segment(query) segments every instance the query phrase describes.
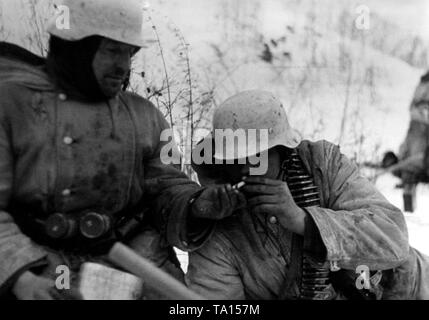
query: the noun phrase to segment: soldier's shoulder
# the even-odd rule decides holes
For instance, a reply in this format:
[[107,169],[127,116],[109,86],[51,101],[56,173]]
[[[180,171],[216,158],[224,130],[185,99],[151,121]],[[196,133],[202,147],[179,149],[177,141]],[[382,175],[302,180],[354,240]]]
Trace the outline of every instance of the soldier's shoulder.
[[322,140],[318,141],[303,141],[298,148],[298,152],[303,159],[307,161],[307,163],[313,163],[319,166],[323,166],[332,159],[337,158],[341,154],[339,146],[333,143],[326,140]]
[[322,153],[331,152],[337,149],[339,149],[339,146],[333,143],[326,140],[311,141],[307,140],[303,140],[299,146],[298,147],[300,150],[315,153],[317,152]]
[[121,92],[121,97],[128,102],[131,102],[142,107],[153,108],[155,108],[155,106],[147,99],[136,93],[129,91],[125,91]]
[[0,82],[0,110],[4,111],[8,109],[16,109],[17,106],[23,104],[31,98],[32,92],[30,89],[25,86],[18,83],[6,82]]
[[24,85],[17,82],[6,82],[0,81],[0,91],[2,94],[2,100],[3,98],[12,96],[15,94],[21,93],[26,91],[30,91],[30,89],[25,86]]
[[125,92],[121,92],[121,96],[129,106],[138,112],[152,113],[156,113],[157,114],[161,112],[155,106],[152,102],[138,94],[128,91],[123,91]]

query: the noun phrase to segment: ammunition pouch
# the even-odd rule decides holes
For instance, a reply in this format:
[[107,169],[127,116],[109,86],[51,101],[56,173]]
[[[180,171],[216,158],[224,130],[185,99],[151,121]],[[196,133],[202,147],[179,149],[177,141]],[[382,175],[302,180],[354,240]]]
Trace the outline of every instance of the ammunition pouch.
[[47,246],[55,249],[59,249],[74,252],[97,253],[106,253],[114,243],[120,241],[125,241],[137,234],[144,222],[146,210],[126,214],[122,213],[111,215],[88,211],[80,213],[56,213],[49,215],[45,218],[40,218],[41,215],[29,215],[28,210],[17,213],[16,210],[11,211],[15,218],[16,222],[23,232],[38,244]]

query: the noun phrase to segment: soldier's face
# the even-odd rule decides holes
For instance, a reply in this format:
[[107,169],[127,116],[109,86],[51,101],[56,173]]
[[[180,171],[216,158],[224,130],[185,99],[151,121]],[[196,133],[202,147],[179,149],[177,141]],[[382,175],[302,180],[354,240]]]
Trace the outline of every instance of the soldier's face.
[[93,70],[101,91],[108,97],[114,97],[119,93],[131,67],[131,59],[137,50],[137,48],[133,46],[108,39],[103,39],[93,61]]

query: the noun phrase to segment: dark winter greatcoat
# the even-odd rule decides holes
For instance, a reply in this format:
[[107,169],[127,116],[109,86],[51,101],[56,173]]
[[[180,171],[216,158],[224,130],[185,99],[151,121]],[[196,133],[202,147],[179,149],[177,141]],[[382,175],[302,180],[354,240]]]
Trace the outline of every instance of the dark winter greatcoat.
[[78,268],[79,264],[92,258],[76,255],[72,257],[61,251],[54,251],[48,246],[40,244],[22,230],[19,221],[27,221],[35,216],[43,219],[54,213],[76,214],[87,210],[110,215],[132,208],[143,198],[151,208],[149,224],[145,225],[138,237],[129,244],[141,254],[151,259],[158,265],[178,272],[171,262],[171,245],[187,250],[199,245],[186,238],[186,217],[188,210],[188,201],[200,188],[172,165],[161,163],[160,150],[167,143],[160,141],[161,132],[168,128],[168,124],[160,112],[148,101],[137,95],[122,91],[115,99],[101,103],[87,103],[71,99],[54,85],[41,64],[37,66],[36,59],[20,59],[2,56],[0,62],[0,292],[7,290],[20,273],[32,266],[47,264],[47,256],[54,254],[54,260],[64,263],[71,261],[73,269]]

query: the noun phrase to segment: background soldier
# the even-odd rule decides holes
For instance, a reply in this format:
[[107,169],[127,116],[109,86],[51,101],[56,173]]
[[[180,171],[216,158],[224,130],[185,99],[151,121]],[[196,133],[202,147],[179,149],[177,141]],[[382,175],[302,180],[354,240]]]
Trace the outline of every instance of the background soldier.
[[392,172],[402,180],[402,186],[404,189],[404,210],[413,212],[415,208],[416,186],[419,183],[429,183],[429,72],[422,77],[417,88],[410,107],[410,125],[405,139],[400,147],[398,157],[392,152],[387,152],[384,157],[382,163],[382,167]]

